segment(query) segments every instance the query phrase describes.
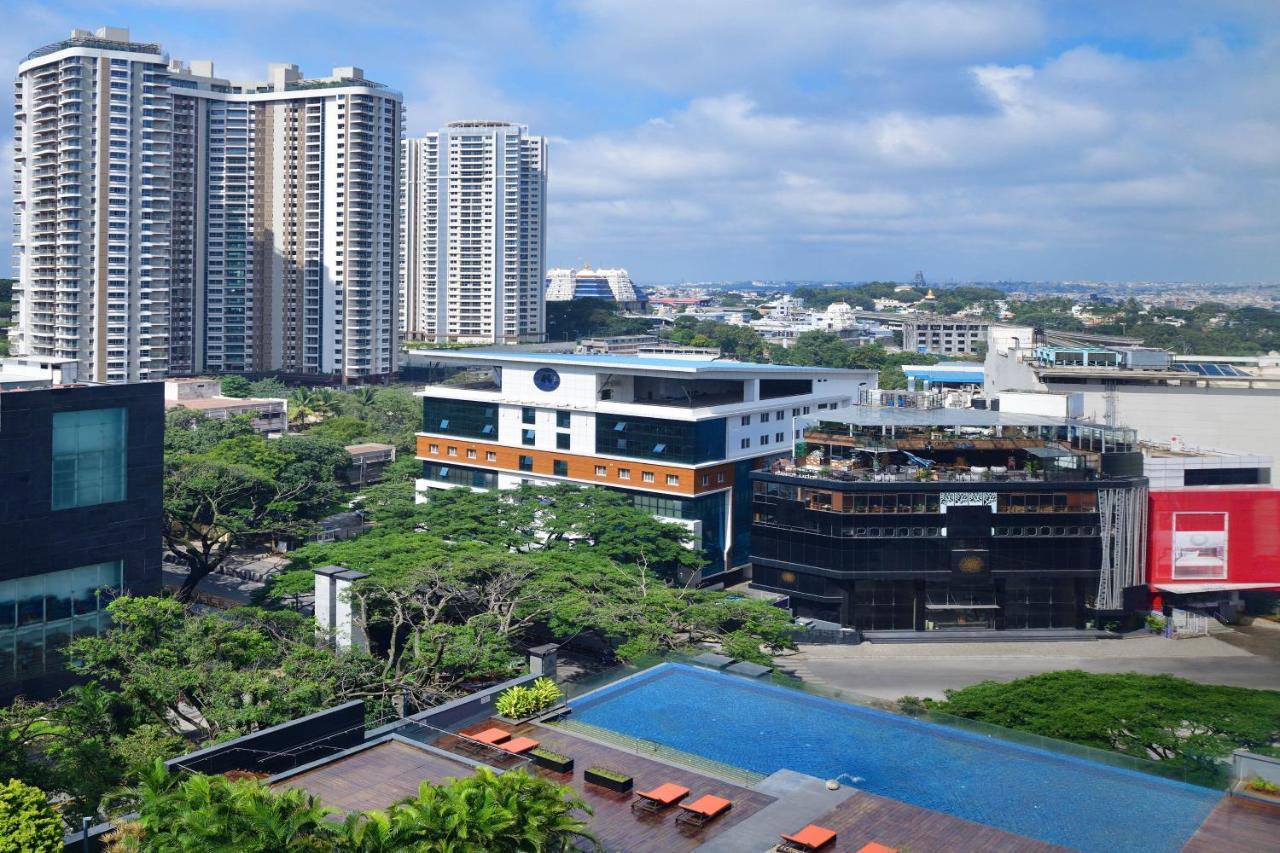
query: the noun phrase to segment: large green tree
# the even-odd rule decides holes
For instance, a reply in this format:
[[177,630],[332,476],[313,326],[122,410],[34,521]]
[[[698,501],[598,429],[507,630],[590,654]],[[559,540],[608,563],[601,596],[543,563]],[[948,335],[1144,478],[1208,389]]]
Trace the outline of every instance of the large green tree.
[[163,494],[165,519],[164,540],[166,548],[184,562],[189,570],[178,595],[184,602],[192,599],[200,582],[224,563],[238,549],[251,541],[283,536],[303,537],[314,521],[342,506],[339,473],[351,460],[341,444],[326,438],[289,436],[269,441],[256,434],[243,419],[217,420],[178,409],[167,416],[165,475]]
[[1280,745],[1280,691],[1199,684],[1167,675],[1095,674],[1078,671],[1058,671],[1005,682],[986,681],[960,690],[948,691],[944,702],[929,702],[929,706],[950,714],[1161,762],[1192,773],[1212,772],[1212,766],[1237,748],[1268,749]]

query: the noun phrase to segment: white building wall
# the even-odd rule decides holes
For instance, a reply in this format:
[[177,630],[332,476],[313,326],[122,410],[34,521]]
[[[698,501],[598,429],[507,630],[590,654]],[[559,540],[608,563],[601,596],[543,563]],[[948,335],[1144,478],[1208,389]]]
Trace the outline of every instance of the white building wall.
[[409,226],[401,231],[400,266],[404,272],[402,299],[407,306],[402,324],[407,335],[416,339],[473,343],[517,343],[542,341],[545,337],[544,311],[546,142],[542,138],[529,136],[526,127],[500,122],[454,122],[442,131],[417,140],[406,140],[401,150],[405,173],[403,208]]

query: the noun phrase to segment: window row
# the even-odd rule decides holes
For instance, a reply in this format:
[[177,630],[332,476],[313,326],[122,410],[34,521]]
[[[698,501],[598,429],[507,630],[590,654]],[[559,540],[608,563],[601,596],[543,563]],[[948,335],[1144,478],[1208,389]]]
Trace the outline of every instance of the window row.
[[1099,527],[1092,525],[1069,526],[1025,526],[997,527],[993,528],[994,535],[1000,537],[1095,537],[1099,535]]

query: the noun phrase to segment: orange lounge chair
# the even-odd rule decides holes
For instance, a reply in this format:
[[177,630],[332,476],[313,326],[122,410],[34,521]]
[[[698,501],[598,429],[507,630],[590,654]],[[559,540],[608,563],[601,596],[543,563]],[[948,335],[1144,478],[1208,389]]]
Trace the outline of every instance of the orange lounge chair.
[[731,808],[732,802],[727,799],[707,794],[690,804],[679,803],[679,807],[681,811],[677,818],[677,822],[700,827],[726,812]]
[[526,737],[519,737],[497,744],[497,747],[513,754],[522,754],[539,746],[539,741]]
[[510,733],[502,729],[494,727],[475,734],[466,736],[472,740],[489,745],[495,745],[507,740],[511,737]]
[[857,853],[899,853],[898,848],[891,847],[875,842],[870,842],[858,850]]
[[684,799],[690,792],[688,788],[672,783],[665,783],[650,791],[637,792],[637,798],[631,802],[632,811],[640,811],[648,813],[658,813]]
[[819,850],[834,842],[837,836],[835,831],[814,824],[810,824],[794,834],[781,834],[784,843],[777,848],[780,853],[811,853]]
[[489,747],[494,747],[509,740],[511,736],[509,732],[499,728],[493,727],[471,735],[460,734],[458,744],[462,750],[476,754],[481,754],[487,752]]

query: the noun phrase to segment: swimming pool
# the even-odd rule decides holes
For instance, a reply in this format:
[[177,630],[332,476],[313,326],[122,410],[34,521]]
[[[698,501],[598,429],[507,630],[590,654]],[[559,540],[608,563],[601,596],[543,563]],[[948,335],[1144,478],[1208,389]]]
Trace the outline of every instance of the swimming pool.
[[1160,853],[1179,850],[1222,797],[1220,792],[945,727],[684,664],[665,663],[572,701],[573,719],[763,774],[785,768],[826,779],[848,773],[862,790],[1090,853]]

